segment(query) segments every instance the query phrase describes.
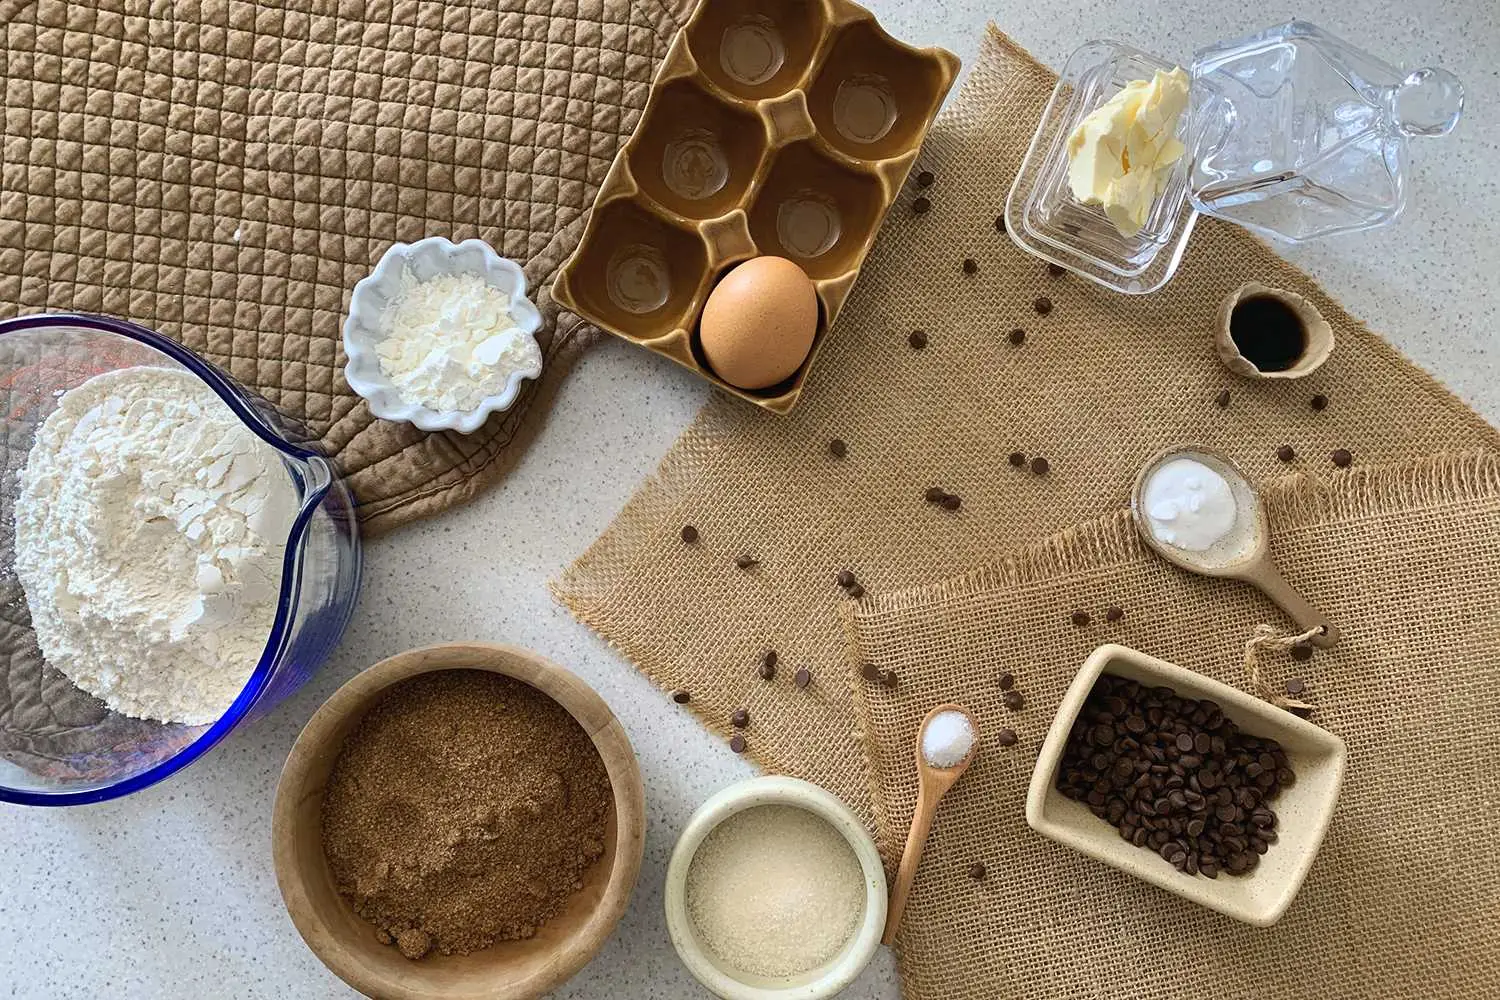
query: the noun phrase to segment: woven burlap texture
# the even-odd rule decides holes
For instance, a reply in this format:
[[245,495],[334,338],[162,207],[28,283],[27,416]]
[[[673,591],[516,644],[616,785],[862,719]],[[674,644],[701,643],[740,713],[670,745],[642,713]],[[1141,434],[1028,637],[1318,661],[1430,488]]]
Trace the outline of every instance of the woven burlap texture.
[[[578,239],[597,187],[645,103],[655,65],[692,6],[690,0],[487,0],[264,3],[212,0],[163,3],[0,0],[0,80],[4,80],[0,138],[0,314],[72,310],[111,314],[157,329],[189,345],[304,423],[349,474],[365,532],[378,532],[468,499],[511,468],[590,330],[555,305],[545,286]],[[350,291],[392,243],[430,236],[479,237],[522,265],[543,314],[544,375],[476,434],[438,433],[375,420],[344,382],[340,330]]]
[[[1069,529],[988,568],[941,584],[875,597],[853,615],[854,653],[901,673],[900,691],[855,690],[872,763],[882,852],[896,858],[916,799],[912,736],[932,704],[956,700],[976,712],[982,733],[980,756],[942,803],[898,938],[905,997],[911,1000],[978,998],[1255,998],[1265,1000],[1425,997],[1470,1000],[1500,996],[1500,874],[1482,853],[1500,843],[1500,775],[1493,763],[1500,736],[1500,674],[1493,666],[1500,635],[1500,458],[1487,454],[1430,459],[1315,478],[1298,476],[1266,490],[1275,557],[1286,572],[1343,630],[1340,644],[1301,663],[1282,652],[1265,663],[1269,681],[1306,678],[1314,722],[1343,737],[1349,753],[1345,784],[1324,846],[1287,914],[1270,930],[1241,925],[1040,837],[1025,824],[1025,797],[1038,750],[1066,689],[1091,650],[1116,641],[1247,690],[1243,644],[1262,622],[1289,627],[1275,607],[1246,585],[1191,576],[1147,551],[1126,511]],[[1027,702],[1017,713],[1003,707],[997,678],[1011,671]],[[1008,749],[994,739],[1000,727],[1014,727],[1021,741]],[[1069,614],[1080,607],[1092,614],[1093,624],[1076,628]],[[1116,624],[1102,620],[1109,603],[1126,612]],[[983,882],[968,877],[974,861],[988,867]]]
[[[750,707],[747,752],[770,771],[808,778],[868,811],[863,764],[854,739],[839,610],[847,601],[834,576],[850,568],[870,594],[945,578],[983,565],[1031,540],[1123,506],[1138,466],[1161,447],[1192,440],[1228,451],[1258,482],[1288,471],[1274,453],[1284,443],[1298,450],[1295,468],[1331,469],[1330,451],[1348,447],[1362,464],[1429,455],[1439,450],[1500,446],[1494,430],[1363,326],[1303,275],[1241,229],[1200,224],[1179,274],[1162,293],[1124,297],[1071,278],[1053,278],[993,225],[1055,77],[993,28],[961,94],[935,123],[917,168],[934,172],[929,214],[913,215],[910,191],[897,201],[793,414],[778,418],[724,396],[713,399],[603,536],[554,585],[559,598],[663,688],[690,691],[689,709],[726,739],[732,710]],[[1249,279],[1293,289],[1314,301],[1335,329],[1339,344],[1330,362],[1308,379],[1274,384],[1236,379],[1214,355],[1211,320],[1223,296]],[[1048,458],[1052,471],[1039,477],[1007,465],[1012,450]],[[963,508],[952,514],[922,501],[933,484],[962,496]],[[773,683],[761,681],[754,668],[767,647],[778,650],[783,668]],[[805,692],[791,684],[795,667],[808,666],[815,680]],[[700,542],[684,546],[678,532],[688,522],[699,528]],[[919,327],[929,335],[925,350],[908,347],[908,334]],[[1046,317],[1033,311],[1033,299],[1046,295],[1054,305]],[[847,441],[847,458],[829,456],[831,438]],[[762,561],[748,573],[733,564],[742,553]],[[1320,392],[1331,400],[1319,413],[1308,402]],[[1013,327],[1027,331],[1019,348],[1007,338]],[[960,270],[966,256],[980,265],[973,277]],[[1214,403],[1223,388],[1233,395],[1227,410]]]

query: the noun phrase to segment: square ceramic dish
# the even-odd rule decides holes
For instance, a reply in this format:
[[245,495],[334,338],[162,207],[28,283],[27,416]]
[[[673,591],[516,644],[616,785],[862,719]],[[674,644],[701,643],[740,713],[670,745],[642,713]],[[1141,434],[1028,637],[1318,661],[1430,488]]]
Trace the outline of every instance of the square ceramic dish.
[[[1184,898],[1241,921],[1263,927],[1274,924],[1292,902],[1314,860],[1333,814],[1346,766],[1347,751],[1342,739],[1280,708],[1204,676],[1124,646],[1104,644],[1089,656],[1067,691],[1043,745],[1028,789],[1027,823],[1040,834]],[[1274,800],[1279,838],[1249,875],[1212,878],[1182,874],[1155,852],[1122,840],[1117,829],[1056,789],[1056,775],[1071,727],[1100,674],[1107,673],[1155,686],[1167,686],[1183,697],[1216,701],[1226,716],[1251,735],[1278,740],[1298,778]]]
[[[609,169],[578,248],[558,274],[552,293],[561,304],[601,328],[673,360],[742,398],[780,414],[793,408],[814,360],[958,70],[958,58],[940,48],[913,49],[886,34],[868,11],[848,0],[704,0],[669,48],[640,123]],[[812,278],[819,303],[819,325],[812,348],[795,375],[767,389],[748,391],[726,384],[710,370],[696,341],[698,317],[713,286],[733,266],[757,255],[787,256]]]

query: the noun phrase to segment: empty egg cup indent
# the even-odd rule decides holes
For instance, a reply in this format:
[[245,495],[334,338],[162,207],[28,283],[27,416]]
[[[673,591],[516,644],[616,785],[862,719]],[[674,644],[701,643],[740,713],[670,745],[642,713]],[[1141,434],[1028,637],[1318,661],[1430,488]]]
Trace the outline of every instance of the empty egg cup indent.
[[692,80],[678,79],[662,85],[646,114],[628,153],[632,175],[648,197],[669,210],[689,219],[707,219],[722,215],[742,200],[766,151],[767,139],[765,123],[755,113],[719,100]]
[[895,124],[898,114],[895,96],[888,78],[878,74],[856,74],[840,82],[835,92],[833,104],[833,122],[838,134],[853,143],[870,144],[883,139]]
[[713,0],[700,6],[688,28],[688,45],[703,74],[727,92],[741,99],[759,99],[775,96],[793,88],[804,75],[826,29],[824,4],[799,0]]
[[606,286],[608,297],[616,306],[634,315],[646,315],[659,309],[669,301],[672,289],[670,274],[664,255],[656,248],[643,244],[632,244],[620,248],[611,258],[606,267]]
[[876,176],[831,160],[810,143],[798,142],[778,150],[762,187],[750,207],[748,221],[751,236],[760,252],[793,258],[815,281],[836,276],[857,267],[863,251],[864,237],[878,226],[885,201],[884,192]]
[[892,41],[872,20],[859,20],[844,27],[834,39],[807,92],[808,109],[817,128],[836,149],[852,157],[875,160],[898,156],[918,144],[946,89],[943,65]]

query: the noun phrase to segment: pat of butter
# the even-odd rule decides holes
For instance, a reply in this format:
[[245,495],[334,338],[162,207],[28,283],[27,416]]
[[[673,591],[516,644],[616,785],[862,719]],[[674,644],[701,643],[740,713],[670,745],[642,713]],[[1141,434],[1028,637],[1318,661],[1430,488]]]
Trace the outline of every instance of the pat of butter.
[[1186,151],[1175,135],[1180,118],[1188,103],[1189,76],[1179,67],[1169,72],[1157,71],[1151,80],[1130,81],[1125,88],[1083,119],[1068,137],[1069,183],[1074,197],[1083,204],[1101,205],[1110,221],[1123,236],[1133,235],[1145,225],[1152,206],[1164,189],[1175,164]]

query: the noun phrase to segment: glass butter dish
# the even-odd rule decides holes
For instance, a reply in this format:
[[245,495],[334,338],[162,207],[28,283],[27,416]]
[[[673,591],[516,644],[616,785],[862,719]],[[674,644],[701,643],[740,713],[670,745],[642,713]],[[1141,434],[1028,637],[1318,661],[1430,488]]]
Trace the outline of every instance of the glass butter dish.
[[1067,139],[1081,121],[1132,82],[1172,68],[1173,63],[1115,41],[1090,41],[1075,51],[1065,65],[1008,196],[1005,213],[1007,232],[1020,247],[1116,291],[1140,295],[1160,289],[1177,269],[1200,212],[1234,222],[1268,238],[1293,243],[1390,224],[1406,206],[1407,138],[1448,134],[1461,116],[1464,91],[1456,78],[1439,68],[1403,72],[1308,22],[1294,21],[1199,50],[1190,66],[1190,106],[1176,126],[1187,152],[1173,167],[1142,228],[1130,237],[1119,233],[1100,207],[1079,203],[1069,185]]

